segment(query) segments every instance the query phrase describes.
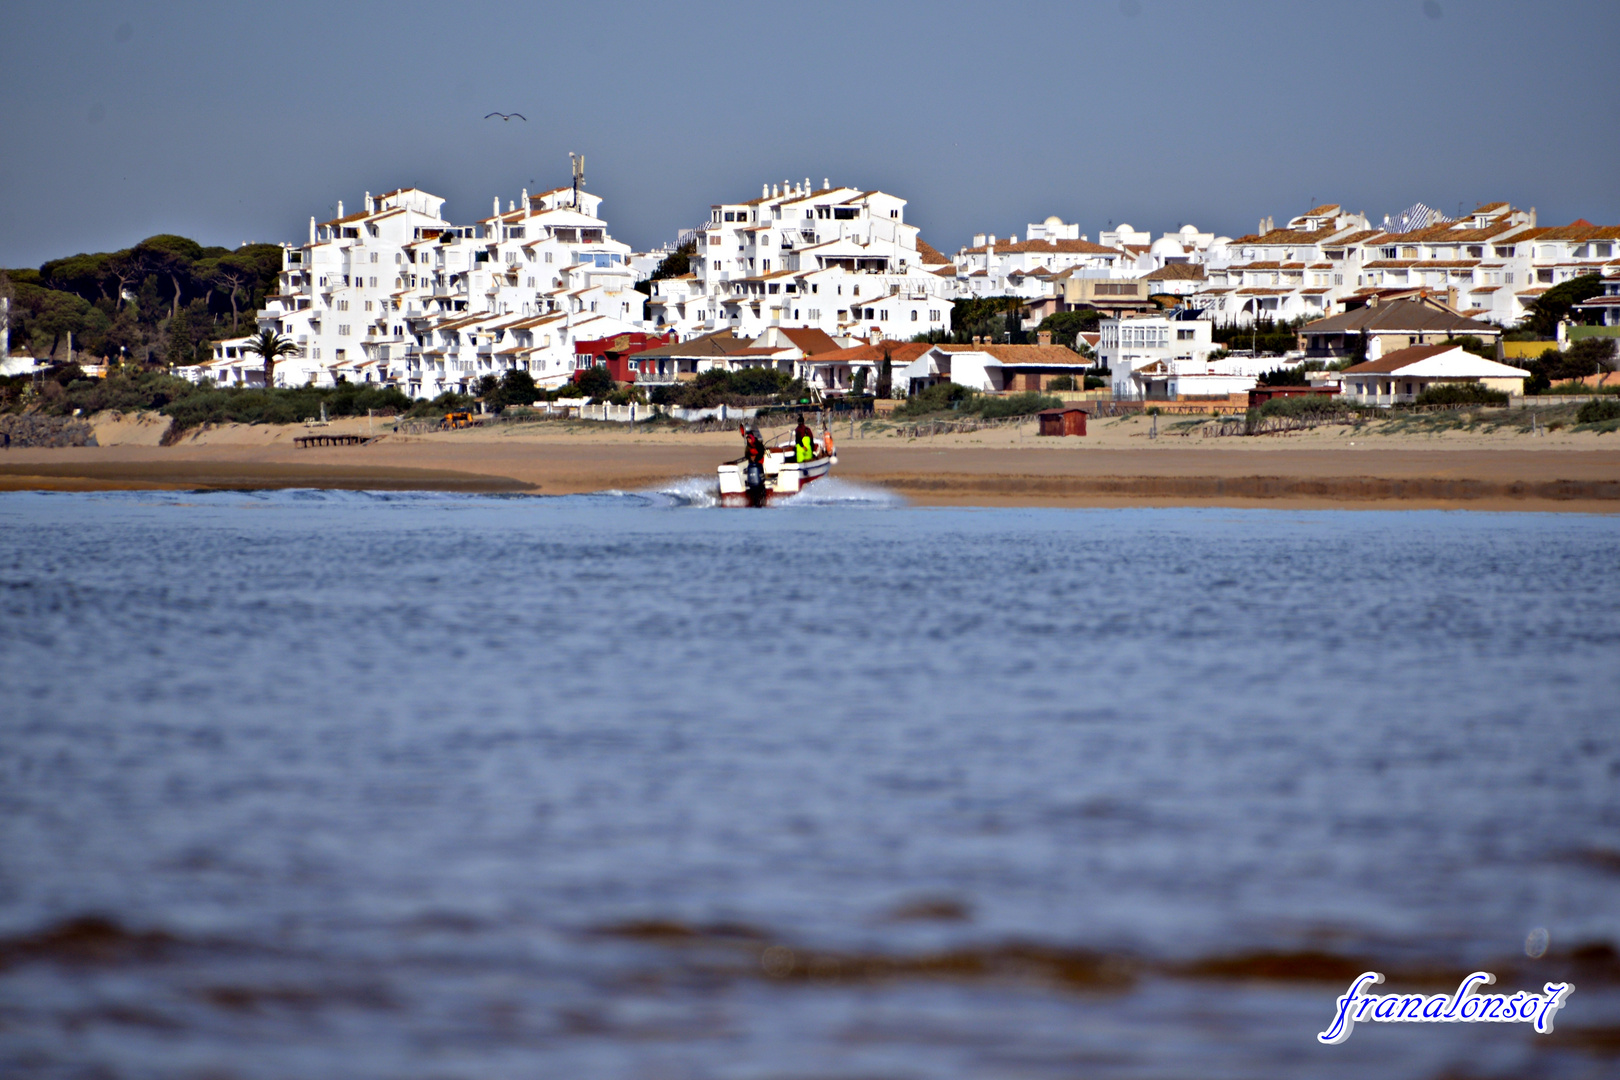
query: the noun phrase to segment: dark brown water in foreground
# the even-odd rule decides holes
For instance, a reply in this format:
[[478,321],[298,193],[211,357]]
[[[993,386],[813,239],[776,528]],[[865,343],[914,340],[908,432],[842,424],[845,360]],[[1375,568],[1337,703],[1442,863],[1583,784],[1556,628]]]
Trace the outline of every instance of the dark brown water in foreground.
[[[26,1077],[1599,1077],[1620,1069],[1620,592],[1615,518],[1413,512],[914,510],[830,482],[814,504],[761,513],[710,511],[679,497],[526,498],[349,494],[0,495],[0,1075]],[[1568,978],[1578,987],[1549,1037],[1520,1026],[1362,1024],[1343,1046],[1318,1046],[1338,995],[1359,971],[1385,971],[1388,989],[1447,989],[1479,967],[1508,991]],[[1524,943],[1540,927],[1551,944],[1532,959]]]

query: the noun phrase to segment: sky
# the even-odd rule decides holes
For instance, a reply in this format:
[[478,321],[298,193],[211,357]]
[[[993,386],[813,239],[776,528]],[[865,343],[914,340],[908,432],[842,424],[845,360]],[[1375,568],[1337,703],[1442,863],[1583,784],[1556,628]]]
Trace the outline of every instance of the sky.
[[[983,231],[1006,237],[1054,213],[1091,236],[1118,222],[1163,233],[1187,223],[1233,237],[1328,202],[1381,219],[1420,201],[1450,215],[1490,200],[1537,208],[1540,224],[1620,223],[1620,3],[1432,0],[960,2],[540,3],[152,3],[10,0],[0,25],[0,266],[25,267],[81,251],[117,250],[156,232],[180,233],[211,245],[305,240],[308,219],[359,209],[364,193],[415,185],[447,198],[444,215],[463,225],[488,215],[492,200],[567,184],[570,151],[586,155],[587,189],[601,196],[610,234],[642,251],[706,219],[711,203],[757,197],[763,182],[831,181],[900,195],[923,239],[949,254]],[[526,121],[483,120],[493,110],[524,113]]]

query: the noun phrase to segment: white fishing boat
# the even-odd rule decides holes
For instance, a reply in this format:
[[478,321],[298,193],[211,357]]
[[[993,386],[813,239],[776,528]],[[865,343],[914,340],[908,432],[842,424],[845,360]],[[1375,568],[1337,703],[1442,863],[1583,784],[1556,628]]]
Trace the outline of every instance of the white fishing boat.
[[814,481],[826,476],[837,459],[830,433],[823,432],[822,440],[815,446],[815,456],[807,461],[797,461],[795,447],[789,442],[766,448],[761,464],[751,465],[746,456],[718,465],[719,491],[722,505],[760,507],[772,500],[797,494]]

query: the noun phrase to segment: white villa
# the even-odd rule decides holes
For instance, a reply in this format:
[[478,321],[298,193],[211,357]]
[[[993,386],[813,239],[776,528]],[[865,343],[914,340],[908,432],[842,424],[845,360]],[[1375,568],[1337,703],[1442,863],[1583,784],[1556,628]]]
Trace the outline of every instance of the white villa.
[[1477,383],[1489,389],[1522,396],[1524,380],[1531,375],[1528,371],[1477,356],[1456,345],[1437,344],[1416,346],[1397,350],[1374,360],[1347,368],[1343,372],[1343,392],[1359,404],[1385,406],[1411,401],[1432,385],[1447,383]]

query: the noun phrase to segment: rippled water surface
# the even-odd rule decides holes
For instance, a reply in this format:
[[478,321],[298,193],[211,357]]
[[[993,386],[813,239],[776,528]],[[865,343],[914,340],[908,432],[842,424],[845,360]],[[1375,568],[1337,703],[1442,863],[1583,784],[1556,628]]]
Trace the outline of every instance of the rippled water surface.
[[[0,495],[0,1075],[55,1078],[836,1077],[1597,1077],[1620,1068],[1620,521],[1571,515],[1195,510],[919,510],[830,483],[814,503],[760,512],[713,510],[676,495],[528,498],[320,494]],[[1366,1025],[1337,1048],[1315,1043],[1351,976],[1375,968],[1396,988],[1442,989],[1479,967],[1510,991],[1568,977],[1578,987],[1550,1037],[1503,1025]],[[1551,944],[1535,959],[1524,944],[1537,927]]]

